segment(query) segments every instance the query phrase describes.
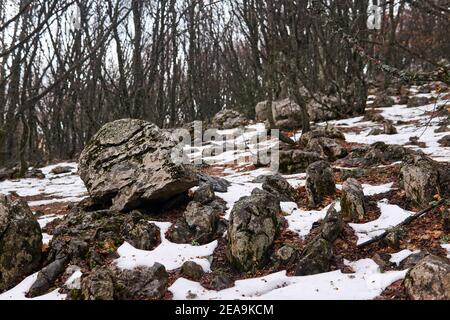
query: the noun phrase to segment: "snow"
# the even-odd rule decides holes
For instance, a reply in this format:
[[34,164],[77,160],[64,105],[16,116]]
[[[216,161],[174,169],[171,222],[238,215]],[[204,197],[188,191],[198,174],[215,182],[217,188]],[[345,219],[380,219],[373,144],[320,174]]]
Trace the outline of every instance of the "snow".
[[449,258],[450,260],[450,244],[441,244],[441,247],[445,249],[445,251],[446,249],[448,253],[447,258]]
[[399,252],[392,254],[391,253],[391,258],[389,261],[396,264],[398,266],[404,260],[413,254],[419,253],[420,251],[421,250],[411,251],[407,249],[406,249]]
[[66,300],[66,295],[59,293],[59,288],[47,294],[30,299],[25,296],[37,278],[38,272],[36,272],[26,278],[15,287],[1,294],[0,295],[0,300]]
[[209,258],[213,253],[218,244],[217,240],[202,246],[195,246],[187,244],[175,244],[166,239],[165,234],[171,226],[171,223],[161,222],[152,222],[160,228],[161,234],[161,244],[153,250],[149,251],[141,250],[134,248],[133,246],[126,242],[119,247],[117,251],[120,257],[114,261],[119,268],[126,269],[133,269],[137,267],[144,266],[152,267],[156,262],[165,266],[166,270],[173,270],[181,267],[184,262],[191,261],[198,263],[202,267],[205,272],[210,272],[210,262]]
[[81,287],[81,278],[83,274],[81,270],[78,268],[66,281],[64,285],[67,288],[71,290],[72,289],[80,289]]
[[[381,185],[375,186],[368,184],[362,184],[363,190],[365,196],[372,196],[374,195],[386,193],[391,191],[393,186],[393,183],[389,183]],[[337,183],[336,187],[337,189],[342,190],[342,185]]]
[[[283,211],[291,214],[284,217],[288,223],[288,229],[298,234],[302,238],[308,235],[314,223],[321,219],[325,218],[327,212],[331,205],[328,206],[322,210],[318,211],[306,211],[299,209],[295,203],[287,202],[282,202],[281,205]],[[337,206],[335,210],[338,210]]]
[[358,224],[354,223],[349,224],[355,231],[358,238],[357,244],[363,243],[381,234],[388,229],[402,222],[409,217],[414,213],[403,209],[396,205],[392,205],[388,203],[386,199],[382,200],[383,201],[378,202],[378,206],[381,212],[381,214],[379,218],[373,221],[366,223],[362,224]]
[[374,261],[369,258],[348,264],[357,272],[353,274],[344,274],[340,271],[336,271],[303,277],[290,277],[283,271],[257,278],[236,281],[234,287],[218,291],[204,289],[199,283],[182,278],[178,279],[168,290],[172,292],[174,300],[194,299],[199,300],[233,300],[237,299],[244,300],[311,300],[315,299],[322,300],[349,300],[372,299],[380,295],[385,288],[394,282],[404,278],[406,271],[397,271],[381,273]]

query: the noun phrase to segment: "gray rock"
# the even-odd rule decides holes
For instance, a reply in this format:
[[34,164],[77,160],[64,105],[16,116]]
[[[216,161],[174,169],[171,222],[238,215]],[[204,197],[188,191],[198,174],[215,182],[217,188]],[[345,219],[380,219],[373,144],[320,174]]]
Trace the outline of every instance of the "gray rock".
[[28,297],[32,298],[38,296],[42,295],[48,292],[48,290],[52,287],[59,276],[64,272],[66,263],[66,259],[59,259],[61,260],[56,260],[44,268],[39,272],[36,280],[30,288],[28,292]]
[[330,243],[334,243],[341,233],[344,226],[342,216],[340,212],[337,212],[333,204],[329,209],[325,218],[321,226],[321,237],[330,242]]
[[293,174],[303,172],[305,172],[309,165],[315,162],[324,159],[318,153],[314,152],[309,152],[301,150],[295,149],[289,150],[280,150],[279,155],[280,162],[279,165],[280,172],[286,174]]
[[450,135],[447,135],[445,136],[439,140],[438,141],[439,144],[444,147],[450,147]]
[[450,300],[450,264],[448,259],[443,258],[432,255],[429,255],[423,259],[407,273],[404,282],[407,293],[412,300]]
[[294,263],[297,257],[297,250],[292,247],[293,246],[286,245],[284,246],[283,246],[277,250],[275,252],[272,259],[275,263],[277,265],[283,265],[285,266]]
[[[285,129],[293,129],[301,127],[301,109],[296,103],[289,99],[282,99],[284,100],[272,101],[272,112],[275,124],[278,128]],[[267,101],[262,101],[257,104],[255,108],[256,120],[262,122],[267,121],[269,117],[269,110]]]
[[301,276],[312,275],[320,273],[327,272],[330,270],[330,265],[333,254],[332,246],[330,242],[326,240],[321,237],[316,237],[305,249],[303,254],[297,266],[295,273],[296,276]]
[[303,134],[302,135],[300,139],[300,144],[305,147],[307,146],[312,139],[319,138],[325,138],[332,139],[345,140],[345,136],[340,130],[335,127],[331,125],[328,125],[324,127],[319,127],[307,132]]
[[420,251],[420,252],[413,254],[412,254],[399,263],[399,267],[400,265],[400,269],[404,270],[413,268],[415,266],[428,255],[430,254],[424,251]]
[[30,169],[26,172],[25,173],[23,177],[26,178],[43,179],[46,177],[40,169],[33,168],[31,169]]
[[208,175],[204,173],[197,173],[197,176],[199,180],[199,185],[201,186],[205,184],[209,184],[214,188],[212,189],[216,192],[224,193],[228,191],[228,187],[232,184],[230,182],[225,179],[218,177],[213,177]]
[[184,262],[181,268],[181,274],[195,281],[197,281],[201,279],[205,272],[204,271],[202,267],[196,263],[191,261]]
[[385,94],[381,94],[376,97],[372,105],[373,107],[382,108],[388,108],[392,107],[395,103],[394,99],[391,97]]
[[384,128],[383,130],[384,134],[389,135],[393,135],[398,133],[396,128],[391,121],[385,121],[384,124]]
[[270,175],[265,177],[262,187],[264,190],[276,196],[282,202],[296,202],[297,198],[298,198],[297,191],[291,186],[287,180],[280,175]]
[[344,183],[342,188],[341,199],[342,216],[345,222],[357,222],[363,219],[365,215],[365,199],[363,189],[361,184],[355,179],[349,177]]
[[408,158],[404,163],[401,169],[402,181],[403,187],[406,193],[406,196],[419,205],[426,206],[433,200],[434,195],[439,192],[439,173],[435,162],[429,158],[423,155],[416,155]]
[[40,265],[42,250],[42,236],[39,224],[25,201],[0,194],[0,293],[12,287],[22,280],[36,269]]
[[83,278],[81,284],[82,296],[87,300],[138,300],[136,299],[148,300],[161,299],[167,290],[168,280],[168,275],[163,265],[156,263],[151,267],[141,267],[131,270],[122,270],[115,267],[103,267],[94,269],[89,275]]
[[348,153],[344,147],[337,143],[335,139],[324,137],[314,138],[310,139],[306,147],[305,151],[315,152],[319,154],[323,158],[329,159],[327,161],[333,162],[337,160],[345,157]]
[[215,289],[213,290],[219,291],[223,290],[232,286],[233,283],[231,279],[226,275],[217,275],[216,277],[215,275],[211,281],[211,286]]
[[240,270],[243,271],[255,270],[262,266],[274,241],[279,233],[279,223],[277,216],[281,211],[279,201],[276,197],[265,191],[259,189],[255,189],[250,196],[242,198],[236,202],[231,212],[228,229],[227,256],[230,263]]
[[56,175],[64,174],[67,173],[71,173],[74,168],[70,166],[58,166],[54,168],[50,171],[50,172]]
[[203,184],[194,192],[193,197],[194,201],[202,204],[206,204],[214,200],[215,199],[215,195],[213,186],[210,184]]
[[410,108],[415,108],[420,107],[426,105],[430,103],[429,98],[425,97],[415,96],[414,97],[410,97],[409,102],[408,100],[407,107]]
[[191,201],[187,207],[183,215],[185,220],[193,235],[193,239],[200,244],[204,244],[210,242],[214,237],[215,233],[217,229],[217,225],[219,218],[218,212],[211,207],[203,205],[197,202]]
[[157,247],[160,243],[160,229],[156,225],[145,220],[137,220],[125,219],[125,222],[122,226],[121,234],[123,235],[124,239],[134,247],[141,250],[152,250]]
[[231,129],[246,125],[248,124],[248,119],[244,118],[246,117],[235,110],[225,109],[215,115],[212,120],[211,127],[216,128],[222,130]]
[[384,130],[380,128],[373,128],[373,130],[372,128],[368,134],[368,136],[370,136],[379,135],[384,133]]
[[176,144],[169,133],[146,121],[129,119],[122,119],[104,125],[85,148],[80,156],[79,167],[80,176],[84,182],[91,196],[96,202],[108,204],[112,203],[111,210],[128,211],[147,203],[153,203],[164,202],[177,195],[185,192],[197,184],[198,180],[188,166],[176,163],[172,157],[172,153]]
[[308,204],[312,207],[316,207],[321,204],[325,197],[334,195],[336,191],[335,182],[332,169],[329,163],[325,161],[319,161],[312,164],[307,168],[306,187],[306,192],[308,200]]

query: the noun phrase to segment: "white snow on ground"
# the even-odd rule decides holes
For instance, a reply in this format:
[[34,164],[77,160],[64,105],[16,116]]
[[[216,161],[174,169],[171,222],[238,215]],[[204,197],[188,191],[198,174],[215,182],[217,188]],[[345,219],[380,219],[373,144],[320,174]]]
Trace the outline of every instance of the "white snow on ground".
[[322,210],[318,211],[306,211],[299,209],[295,203],[288,202],[284,202],[282,205],[283,212],[292,213],[284,218],[288,221],[288,229],[296,233],[302,238],[308,235],[314,223],[319,220],[325,218],[327,212],[331,205],[328,206]]
[[194,299],[201,300],[233,300],[237,299],[244,300],[250,299],[255,300],[259,299],[270,300],[298,300],[302,299],[309,300],[317,299],[334,300],[345,300],[372,299],[378,296],[389,285],[405,276],[406,271],[398,271],[381,273],[378,266],[370,258],[348,264],[355,270],[355,274],[344,274],[340,271],[336,271],[309,276],[299,277],[288,277],[285,271],[276,273],[263,277],[236,281],[234,287],[219,291],[207,290],[198,283],[182,278],[178,279],[168,290],[172,292],[174,300]]
[[402,222],[414,213],[403,209],[396,205],[388,204],[386,199],[379,202],[378,206],[381,212],[381,214],[379,218],[373,221],[366,223],[362,224],[358,224],[354,223],[349,224],[355,231],[358,238],[357,244],[363,243],[382,233],[386,230]]
[[166,270],[173,270],[181,267],[184,262],[189,261],[195,262],[202,266],[203,270],[206,272],[210,272],[210,262],[209,258],[213,253],[217,245],[217,241],[212,242],[209,244],[201,246],[195,246],[187,244],[175,244],[166,239],[165,234],[170,227],[172,223],[160,222],[152,222],[160,228],[161,234],[161,244],[152,251],[138,250],[126,242],[121,246],[119,247],[117,251],[120,257],[115,260],[116,265],[123,269],[133,269],[140,266],[146,266],[151,267],[157,262],[165,266]]
[[77,163],[61,163],[61,164],[40,168],[45,175],[45,179],[32,179],[6,180],[0,183],[0,193],[7,194],[15,191],[20,196],[29,196],[44,195],[51,198],[41,201],[32,201],[29,203],[32,207],[34,205],[47,204],[57,202],[77,202],[81,200],[86,196],[87,192],[83,182],[78,175],[74,175],[71,173],[58,175],[55,175],[50,172],[53,168],[60,165],[73,167],[73,173],[77,171]]
[[[386,193],[391,191],[392,190],[393,183],[389,183],[381,185],[375,186],[367,184],[362,184],[363,190],[365,196],[372,196],[374,195]],[[342,185],[337,183],[336,187],[337,189],[342,190]]]
[[448,254],[447,256],[450,260],[450,244],[441,244],[442,248],[445,248],[443,249],[447,250]]
[[66,295],[58,292],[59,288],[47,294],[30,299],[25,297],[26,294],[33,284],[37,278],[38,272],[36,272],[26,278],[15,287],[1,294],[0,295],[0,300],[66,300]]
[[389,261],[396,264],[398,266],[404,260],[413,254],[419,253],[420,251],[421,250],[411,251],[407,249],[406,249],[399,252],[392,254],[391,253],[391,258]]

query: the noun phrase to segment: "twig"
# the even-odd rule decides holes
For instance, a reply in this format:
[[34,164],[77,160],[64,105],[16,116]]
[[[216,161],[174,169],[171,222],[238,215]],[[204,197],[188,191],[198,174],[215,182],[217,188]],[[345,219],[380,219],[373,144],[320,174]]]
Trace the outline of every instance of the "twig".
[[366,246],[384,239],[386,236],[394,230],[402,227],[409,224],[415,220],[423,216],[433,210],[443,205],[446,201],[444,198],[433,205],[409,217],[399,224],[393,227],[386,230],[386,231],[379,235],[365,242],[358,245],[357,244],[357,248],[361,248]]

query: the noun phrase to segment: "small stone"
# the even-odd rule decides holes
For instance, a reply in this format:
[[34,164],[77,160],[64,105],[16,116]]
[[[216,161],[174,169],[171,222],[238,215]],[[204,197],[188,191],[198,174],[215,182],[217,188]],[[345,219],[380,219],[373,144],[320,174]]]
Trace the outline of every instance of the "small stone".
[[310,165],[307,170],[306,185],[306,192],[309,206],[314,207],[318,207],[323,201],[327,196],[333,196],[336,191],[335,182],[332,169],[329,163],[324,161],[319,161]]
[[202,204],[206,204],[214,200],[215,199],[215,195],[213,186],[210,184],[204,183],[206,184],[202,184],[197,190],[196,189],[193,195],[193,200],[197,202]]
[[400,237],[398,232],[394,231],[393,231],[389,233],[388,234],[385,238],[384,241],[386,244],[386,245],[395,250],[398,250],[400,247]]
[[279,198],[281,202],[295,202],[297,199],[297,191],[291,186],[287,180],[280,175],[272,175],[266,176],[262,185],[263,190],[268,192]]
[[211,286],[215,289],[213,290],[220,291],[226,289],[232,286],[232,280],[226,275],[216,275],[211,281]]
[[439,140],[438,141],[439,144],[444,147],[450,147],[450,135],[447,135],[445,136]]
[[355,179],[349,177],[344,183],[342,189],[341,200],[342,216],[345,222],[357,222],[363,219],[365,215],[365,201],[364,192],[361,184]]
[[195,281],[197,281],[201,279],[201,278],[204,274],[205,273],[202,267],[196,263],[191,261],[184,262],[181,268],[181,274]]

